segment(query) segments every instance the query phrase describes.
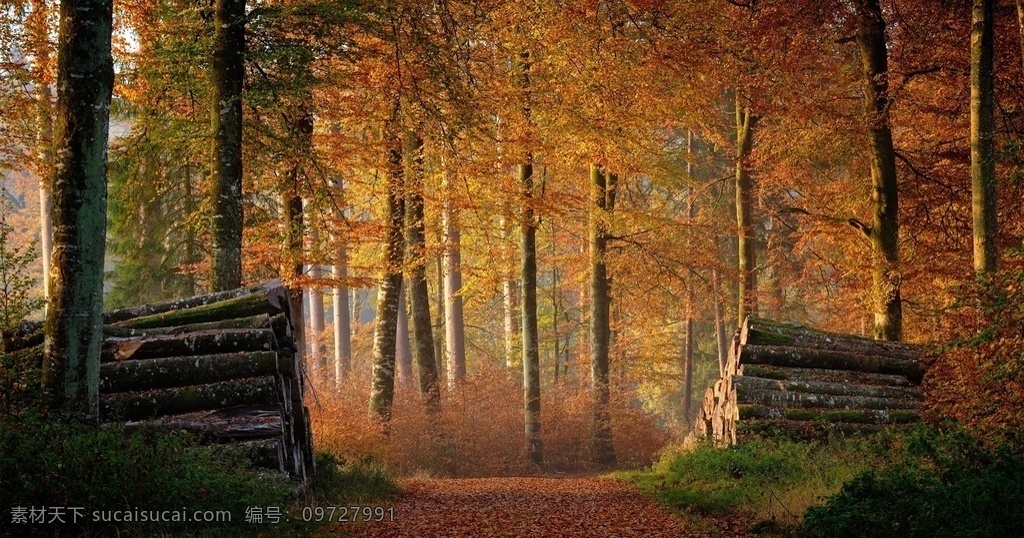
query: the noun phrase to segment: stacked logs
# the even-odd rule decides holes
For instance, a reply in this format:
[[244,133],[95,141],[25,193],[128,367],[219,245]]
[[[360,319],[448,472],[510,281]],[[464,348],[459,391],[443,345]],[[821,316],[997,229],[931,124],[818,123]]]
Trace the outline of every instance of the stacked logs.
[[[242,445],[255,463],[280,470],[303,482],[313,471],[313,449],[308,409],[304,404],[301,359],[292,331],[287,290],[277,279],[257,286],[143,306],[124,308],[104,313],[103,340],[100,369],[100,411],[103,422],[124,422],[127,430],[150,428],[166,431],[187,431],[208,443],[234,443]],[[3,336],[4,351],[42,355],[42,331],[39,325],[26,324],[19,330]]]
[[800,326],[749,317],[734,337],[722,376],[706,393],[695,426],[697,436],[709,438],[719,443],[734,444],[744,435],[787,435],[808,438],[832,431],[848,433],[877,431],[884,428],[904,425],[919,421],[918,408],[924,396],[919,386],[924,373],[920,365],[921,349],[909,344],[878,341],[855,336],[824,332]]

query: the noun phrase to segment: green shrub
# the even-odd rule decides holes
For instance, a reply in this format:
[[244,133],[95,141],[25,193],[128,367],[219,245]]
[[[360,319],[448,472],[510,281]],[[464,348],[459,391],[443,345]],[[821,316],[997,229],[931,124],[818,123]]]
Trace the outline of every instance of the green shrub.
[[1024,462],[1007,449],[992,449],[984,447],[981,442],[959,433],[937,434],[924,429],[910,436],[905,459],[887,467],[864,471],[847,484],[823,506],[809,509],[804,518],[802,535],[808,537],[901,537],[971,537],[1024,536]]

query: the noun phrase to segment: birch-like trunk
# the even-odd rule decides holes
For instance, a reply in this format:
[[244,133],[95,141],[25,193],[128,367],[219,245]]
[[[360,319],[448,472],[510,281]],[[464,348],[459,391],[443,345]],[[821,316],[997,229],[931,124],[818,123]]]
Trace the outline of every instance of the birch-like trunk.
[[453,200],[453,186],[446,172],[444,180],[445,196],[442,209],[443,245],[443,289],[445,320],[445,343],[447,362],[447,376],[449,384],[453,385],[462,381],[466,376],[464,322],[463,303],[461,293],[462,284],[460,235]]
[[53,225],[54,229],[48,309],[46,315],[42,382],[44,404],[52,410],[97,419],[99,411],[99,368],[102,337],[103,265],[105,252],[109,115],[114,73],[111,51],[112,5],[111,0],[61,0],[58,45],[56,121],[54,126]]
[[888,56],[885,32],[886,26],[878,0],[858,0],[858,28],[856,37],[862,61],[862,78],[866,96],[865,107],[869,123],[870,168],[873,187],[873,220],[870,226],[851,219],[852,224],[868,236],[875,252],[872,271],[875,312],[874,334],[877,339],[899,341],[902,335],[902,309],[900,291],[902,277],[899,272],[899,258],[898,183],[889,114]]
[[[323,333],[325,328],[323,292],[317,284],[323,277],[322,267],[317,262],[310,265],[309,273],[313,282],[308,288],[310,315],[310,343],[311,361],[323,375],[327,375],[330,369],[323,344]],[[314,246],[319,240],[319,235],[316,229],[310,226],[310,238]]]
[[50,182],[53,171],[53,103],[48,73],[50,58],[46,0],[32,0],[32,12],[27,23],[34,58],[33,69],[37,125],[37,138],[36,161],[39,189],[40,246],[43,277],[42,282],[44,299],[48,299],[50,276],[50,263],[53,235],[51,212],[52,204]]
[[513,368],[518,357],[521,353],[521,339],[516,317],[517,307],[516,301],[519,291],[513,269],[513,250],[511,246],[512,236],[511,209],[507,204],[503,209],[499,222],[502,243],[501,250],[503,255],[502,264],[503,275],[502,282],[503,326],[505,363],[507,368]]
[[[333,310],[335,383],[340,385],[351,373],[351,325],[349,289],[344,284],[334,289],[333,300]],[[337,237],[337,259],[332,268],[332,277],[339,282],[344,282],[348,275],[348,255],[345,240]],[[344,204],[344,185],[339,177],[335,184],[339,220],[344,218],[343,210]]]
[[404,227],[405,199],[401,140],[393,134],[388,143],[388,188],[385,210],[387,221],[387,237],[385,247],[384,268],[378,293],[372,357],[372,376],[369,406],[370,415],[385,424],[390,420],[395,387],[396,342],[399,314],[399,298],[401,294],[403,277],[402,271],[404,247],[403,231]]
[[242,184],[242,90],[244,70],[245,34],[245,0],[215,0],[214,39],[210,73],[211,85],[211,128],[213,135],[212,167],[211,262],[210,291],[228,290],[241,287],[242,275],[241,255],[243,223]]
[[993,67],[995,0],[974,0],[972,14],[971,49],[971,160],[974,269],[980,277],[998,270],[997,223],[997,198],[994,143],[995,129],[994,116]]
[[407,282],[403,281],[399,291],[396,336],[396,357],[398,368],[398,380],[404,386],[413,383],[413,359],[409,326],[408,297]]

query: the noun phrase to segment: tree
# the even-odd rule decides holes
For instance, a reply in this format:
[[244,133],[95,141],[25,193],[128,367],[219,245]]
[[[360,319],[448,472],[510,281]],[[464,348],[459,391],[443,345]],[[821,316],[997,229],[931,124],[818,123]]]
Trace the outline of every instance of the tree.
[[[540,375],[537,306],[537,260],[536,235],[537,225],[533,207],[534,189],[533,156],[529,149],[523,156],[523,161],[518,166],[518,176],[522,198],[520,209],[520,238],[521,260],[520,271],[521,291],[522,346],[525,428],[527,452],[531,462],[540,465],[543,461],[541,430]],[[522,112],[526,122],[530,122],[530,57],[528,52],[522,52],[518,58],[519,84],[523,94]]]
[[995,128],[994,121],[993,62],[994,36],[994,14],[995,0],[974,0],[972,12],[971,51],[971,160],[974,267],[977,274],[981,276],[994,272],[998,267],[997,228],[997,203],[994,143]]
[[752,148],[754,134],[759,118],[741,104],[739,95],[737,94],[735,108],[736,142],[735,173],[735,200],[738,237],[739,282],[738,303],[738,325],[742,325],[748,315],[757,315],[757,297],[756,238],[752,222],[753,186],[747,164]]
[[396,340],[399,314],[399,295],[402,291],[403,276],[402,271],[404,246],[403,235],[405,211],[404,181],[401,140],[393,131],[398,111],[397,105],[391,120],[385,129],[387,133],[387,190],[385,213],[387,219],[384,267],[378,291],[377,310],[372,353],[372,381],[369,405],[370,414],[385,424],[390,420],[395,388]]
[[605,465],[614,464],[616,459],[613,445],[610,418],[609,351],[611,336],[610,312],[611,300],[611,279],[607,273],[606,257],[611,213],[614,208],[618,176],[607,171],[603,165],[591,164],[589,241],[591,310],[590,315],[590,352],[593,407],[593,421],[592,440],[595,463]]
[[98,392],[103,298],[103,268],[106,229],[107,167],[107,146],[110,104],[114,75],[111,51],[112,5],[111,0],[61,0],[58,45],[56,120],[54,126],[54,174],[52,183],[54,239],[51,262],[51,278],[45,326],[45,345],[43,369],[43,397],[48,408],[95,419],[99,412]]
[[449,176],[450,172],[447,168],[442,171],[444,175],[442,188],[444,193],[442,212],[443,255],[443,296],[446,358],[447,357],[448,382],[455,385],[466,377],[465,325],[461,290],[462,284],[460,235],[454,201],[454,184]]
[[886,25],[878,0],[857,0],[855,4],[857,11],[857,29],[856,38],[862,61],[862,80],[865,93],[865,108],[868,120],[870,168],[873,188],[872,199],[874,216],[870,226],[851,218],[851,224],[862,231],[869,239],[875,252],[872,271],[875,308],[874,334],[877,339],[896,341],[902,339],[902,308],[900,292],[902,278],[899,272],[899,252],[898,181],[889,112],[890,106],[888,52],[886,40]]
[[42,280],[44,295],[48,293],[49,285],[50,260],[53,235],[51,216],[51,208],[52,204],[49,180],[53,170],[52,138],[53,134],[53,108],[49,73],[50,55],[48,11],[45,0],[33,0],[31,13],[26,23],[30,36],[30,42],[34,59],[33,71],[37,112],[37,173],[39,178],[40,234],[40,244],[43,275]]
[[[333,317],[335,364],[335,381],[338,386],[351,374],[351,356],[352,350],[349,288],[342,284],[334,289],[333,302]],[[332,267],[332,277],[341,284],[348,276],[348,251],[345,239],[341,237],[336,237],[337,245],[337,258]],[[335,181],[335,186],[337,209],[336,213],[339,220],[344,220],[344,184],[339,176]]]
[[213,137],[211,234],[212,240],[210,286],[212,292],[241,287],[242,278],[242,241],[243,219],[242,188],[242,91],[244,71],[245,36],[245,0],[216,0],[214,7],[214,44],[210,75],[212,84],[211,127]]
[[407,177],[405,193],[407,251],[411,259],[408,280],[413,329],[414,357],[416,363],[421,393],[426,399],[428,409],[436,409],[440,403],[440,390],[434,352],[434,346],[429,303],[429,292],[426,277],[426,251],[423,192],[423,139],[417,132],[409,133],[408,146],[410,161],[410,172]]

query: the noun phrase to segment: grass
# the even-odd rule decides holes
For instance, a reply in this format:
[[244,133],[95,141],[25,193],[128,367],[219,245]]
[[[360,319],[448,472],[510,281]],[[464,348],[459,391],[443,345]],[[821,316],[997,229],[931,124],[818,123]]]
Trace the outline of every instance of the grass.
[[755,529],[791,531],[799,525],[803,514],[809,507],[821,504],[859,473],[885,460],[893,446],[892,442],[852,438],[833,440],[827,443],[806,443],[784,440],[753,440],[730,448],[718,448],[705,442],[685,448],[667,451],[655,465],[645,471],[618,473],[619,477],[632,482],[667,505],[689,513],[697,518],[738,517],[752,524]]
[[[370,461],[344,462],[325,454],[317,454],[317,475],[303,488],[275,472],[252,468],[243,450],[229,445],[201,446],[188,437],[151,432],[127,433],[117,428],[98,428],[83,424],[63,424],[31,416],[0,418],[0,535],[195,536],[216,537],[264,535],[273,536],[304,536],[324,525],[305,521],[303,509],[308,507],[379,503],[399,490],[385,470]],[[190,514],[199,511],[230,512],[230,522],[127,522],[93,521],[95,512],[178,512]],[[52,523],[11,524],[12,509],[21,508],[83,507],[78,522]],[[257,524],[245,521],[247,510],[254,507],[265,513],[268,508],[281,511],[282,522]]]

